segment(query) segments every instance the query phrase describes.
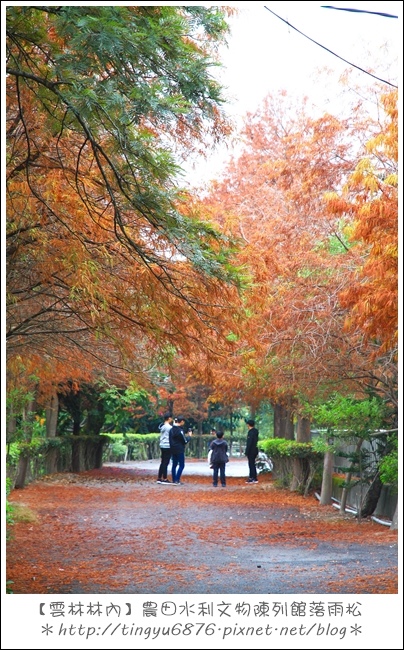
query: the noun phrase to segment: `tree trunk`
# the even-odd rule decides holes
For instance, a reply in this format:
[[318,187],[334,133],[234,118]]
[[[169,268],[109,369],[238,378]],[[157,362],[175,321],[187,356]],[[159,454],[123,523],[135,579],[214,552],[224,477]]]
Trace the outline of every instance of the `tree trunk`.
[[293,417],[293,413],[291,410],[287,409],[285,415],[285,439],[290,440],[294,440],[295,438],[294,426]]
[[274,437],[276,438],[280,438],[282,437],[281,430],[281,414],[280,405],[276,403],[276,404],[273,405],[273,417]]
[[297,458],[293,458],[293,474],[290,486],[290,491],[297,491],[303,486],[304,482],[304,474],[303,459]]
[[197,421],[197,435],[196,456],[198,459],[203,457],[203,436],[202,438],[203,432],[203,420],[201,419]]
[[287,412],[285,408],[282,404],[276,403],[274,406],[274,438],[286,438],[286,430]]
[[334,455],[332,451],[327,451],[324,457],[324,461],[322,481],[320,503],[320,505],[331,505],[332,487],[332,480],[334,461]]
[[86,427],[86,432],[90,435],[99,435],[101,431],[104,424],[105,418],[105,413],[104,404],[101,399],[97,399],[96,404],[92,408],[88,410],[87,414]]
[[[17,474],[14,485],[15,489],[21,489],[24,487],[29,466],[29,453],[20,455],[18,465]],[[23,434],[25,442],[30,442],[32,438],[32,420],[31,415],[34,409],[35,400],[33,399],[29,401],[23,415]]]
[[351,481],[352,476],[352,472],[347,472],[345,476],[345,481],[348,485],[342,489],[341,499],[340,506],[340,515],[345,514],[346,511],[347,499],[349,492],[350,488],[349,485]]
[[309,461],[308,466],[309,464],[307,475],[307,477],[305,481],[304,492],[304,496],[307,496],[312,482],[314,478],[316,471],[316,463],[313,461]]
[[[72,404],[71,413],[73,420],[73,437],[80,435],[81,425],[81,394],[79,390],[74,395],[74,399],[72,399]],[[79,472],[82,470],[81,451],[81,443],[80,439],[73,439],[72,444],[72,472]]]
[[16,434],[17,428],[17,422],[15,414],[14,414],[12,405],[11,405],[7,414],[6,429],[6,440],[7,446],[6,463],[11,462],[10,453],[10,445],[14,440]]
[[304,417],[299,416],[297,426],[296,441],[302,443],[311,442],[311,424],[309,419]]
[[46,422],[46,434],[47,438],[52,438],[56,436],[58,415],[59,409],[59,400],[56,391],[51,397],[47,405],[45,410]]
[[[99,469],[102,467],[102,463],[104,446],[103,442],[101,437],[100,443],[98,445],[96,449],[95,456],[95,460],[94,467],[95,469]],[[126,460],[126,458],[127,450],[125,456],[124,460]]]
[[167,401],[167,411],[170,415],[172,418],[173,414],[174,402],[173,400],[168,398]]
[[52,474],[57,472],[58,462],[58,449],[56,448],[49,448],[46,455],[46,473],[48,474]]
[[80,414],[78,418],[75,417],[73,420],[73,435],[78,435],[80,434],[81,426],[81,419]]
[[371,485],[370,485],[360,509],[360,517],[368,517],[372,515],[376,509],[383,485],[381,481],[379,472],[377,472],[372,481]]
[[6,438],[7,442],[13,442],[16,433],[17,427],[17,422],[16,417],[13,410],[12,404],[9,408],[7,415],[6,432]]
[[[59,400],[56,391],[51,397],[45,409],[46,423],[46,434],[47,438],[56,438],[59,406]],[[46,470],[47,474],[52,474],[57,471],[58,449],[49,447],[46,458]]]
[[230,413],[230,432],[229,447],[229,451],[233,450],[232,449],[233,441],[233,412],[231,408]]
[[20,455],[18,463],[17,475],[15,480],[14,487],[16,489],[21,489],[24,487],[29,463],[29,457],[24,455],[24,456]]
[[72,441],[72,461],[71,463],[73,472],[81,472],[80,449],[81,445],[80,440],[79,438],[73,438]]

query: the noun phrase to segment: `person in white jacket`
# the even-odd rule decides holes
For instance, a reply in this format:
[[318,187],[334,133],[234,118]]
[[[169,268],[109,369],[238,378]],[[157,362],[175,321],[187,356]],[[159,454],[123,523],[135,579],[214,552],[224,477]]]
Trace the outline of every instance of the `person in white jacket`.
[[160,429],[160,439],[161,461],[158,472],[158,476],[157,483],[170,483],[167,477],[167,471],[168,465],[170,461],[171,455],[170,442],[169,435],[172,427],[173,417],[168,413],[164,415],[164,422]]

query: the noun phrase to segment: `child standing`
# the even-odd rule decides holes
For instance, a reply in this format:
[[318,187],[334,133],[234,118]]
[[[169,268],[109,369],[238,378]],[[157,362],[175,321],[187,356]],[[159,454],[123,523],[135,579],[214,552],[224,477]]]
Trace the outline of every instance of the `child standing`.
[[212,452],[210,460],[211,466],[213,469],[213,486],[217,488],[218,482],[218,477],[220,474],[220,479],[222,487],[226,487],[225,466],[228,461],[228,453],[227,455],[228,447],[227,443],[224,439],[222,430],[221,431],[216,432],[216,439],[211,442],[209,448]]

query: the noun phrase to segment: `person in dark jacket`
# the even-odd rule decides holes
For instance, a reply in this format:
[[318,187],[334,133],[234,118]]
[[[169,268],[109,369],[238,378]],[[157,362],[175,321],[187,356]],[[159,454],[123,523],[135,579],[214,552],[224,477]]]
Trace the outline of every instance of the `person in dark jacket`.
[[185,422],[184,416],[178,416],[174,421],[174,423],[169,433],[169,437],[172,460],[172,480],[174,485],[181,485],[180,479],[185,465],[185,448],[190,440],[190,436],[185,436],[183,429]]
[[259,433],[255,426],[255,421],[251,419],[246,421],[248,428],[247,441],[246,445],[245,454],[247,456],[249,467],[249,477],[246,483],[258,483],[256,467],[255,463],[258,452],[258,439]]
[[225,467],[228,460],[228,453],[227,455],[228,447],[227,443],[223,437],[223,432],[219,431],[216,434],[216,438],[210,443],[209,448],[211,452],[210,463],[213,470],[213,486],[217,488],[219,473],[222,487],[226,487]]

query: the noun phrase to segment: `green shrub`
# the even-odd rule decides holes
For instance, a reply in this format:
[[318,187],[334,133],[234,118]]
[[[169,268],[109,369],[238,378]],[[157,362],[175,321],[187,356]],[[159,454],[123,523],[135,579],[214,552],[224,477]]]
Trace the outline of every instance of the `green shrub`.
[[323,454],[315,449],[312,443],[303,443],[281,438],[271,438],[260,441],[260,446],[270,458],[274,459],[277,458],[304,458],[321,459]]
[[260,446],[271,459],[273,464],[273,474],[275,485],[295,491],[301,492],[306,495],[309,489],[314,483],[315,487],[320,479],[321,482],[321,469],[323,461],[323,453],[316,450],[312,443],[303,443],[281,438],[271,438],[260,441]]
[[9,467],[16,467],[18,463],[20,452],[19,446],[17,442],[13,442],[8,444],[7,447],[6,462]]
[[398,485],[398,440],[396,436],[395,438],[391,439],[390,443],[392,447],[391,451],[385,456],[382,459],[379,466],[380,472],[380,476],[382,483],[391,485],[395,487],[399,486]]
[[128,454],[127,458],[130,460],[145,460],[153,458],[158,458],[160,455],[160,449],[159,445],[160,437],[160,433],[152,433],[146,434],[130,433],[124,432],[126,433],[108,433],[100,434],[104,437],[107,438],[109,442],[109,446],[105,453],[106,458],[111,459],[111,453],[114,445],[117,445],[116,449],[124,447],[124,454],[128,448]]
[[12,482],[10,478],[6,478],[6,524],[11,526],[14,522],[14,505],[8,501],[8,498],[7,498],[11,491],[12,487]]
[[344,477],[340,476],[333,476],[332,479],[333,485],[338,488],[342,488],[347,487],[346,479]]
[[[25,441],[17,441],[8,445],[9,453],[7,467],[12,470],[16,469],[20,459],[28,459],[28,469],[26,481],[39,477],[49,472],[49,467],[55,467],[50,471],[72,471],[72,466],[77,472],[98,467],[101,461],[102,445],[106,443],[106,439],[98,435],[64,435],[50,438],[36,438],[29,442]],[[72,457],[75,453],[74,462]]]

